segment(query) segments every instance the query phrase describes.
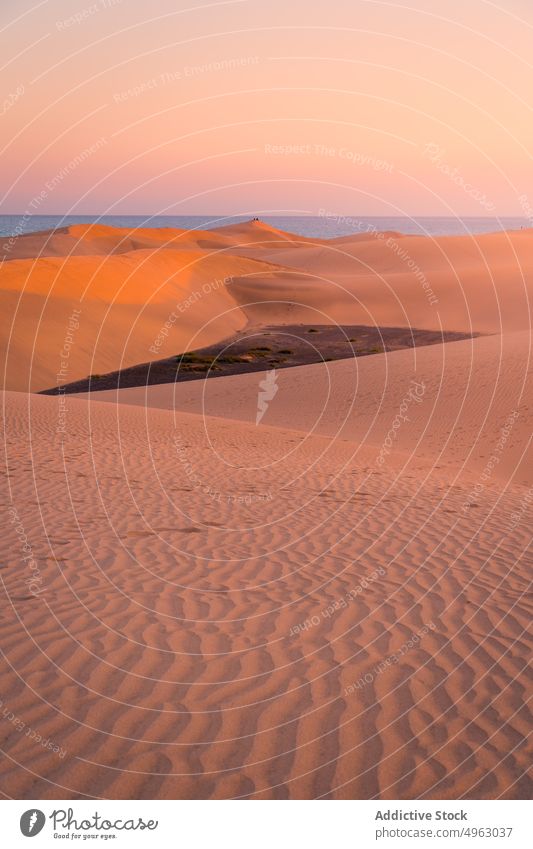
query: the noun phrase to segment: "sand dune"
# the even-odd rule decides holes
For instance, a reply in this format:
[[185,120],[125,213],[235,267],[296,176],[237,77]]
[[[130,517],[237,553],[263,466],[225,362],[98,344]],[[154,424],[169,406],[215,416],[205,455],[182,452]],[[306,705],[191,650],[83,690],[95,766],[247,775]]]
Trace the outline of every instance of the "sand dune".
[[113,253],[122,253],[138,249],[170,247],[174,249],[188,247],[192,240],[188,240],[188,231],[166,228],[157,229],[141,228],[135,230],[96,224],[78,224],[66,226],[52,231],[43,231],[25,234],[4,242],[3,248],[5,261],[56,256],[62,257],[73,256],[103,256]]
[[254,260],[236,257],[221,259],[215,254],[204,251],[144,250],[104,256],[51,257],[37,261],[21,260],[5,263],[0,272],[0,296],[5,317],[0,340],[1,359],[5,366],[5,388],[40,390],[55,386],[58,374],[68,381],[149,360],[163,357],[225,338],[246,324],[248,318],[232,297],[224,279],[230,273],[245,275],[270,267]]
[[[475,236],[433,238],[386,233],[337,239],[314,246],[301,245],[289,250],[265,251],[264,258],[295,270],[289,278],[282,271],[258,277],[255,282],[264,299],[278,304],[275,322],[290,321],[290,309],[301,309],[300,302],[317,310],[316,322],[322,312],[327,321],[350,323],[374,323],[379,326],[409,326],[470,332],[500,333],[529,329],[531,322],[531,304],[533,300],[533,230]],[[252,297],[250,279],[242,282],[243,300]],[[239,292],[238,279],[234,291]],[[299,307],[290,306],[295,301]]]
[[68,225],[52,231],[39,231],[4,239],[0,247],[0,256],[6,261],[54,256],[64,257],[94,255],[103,256],[114,253],[122,253],[145,249],[176,250],[198,249],[221,250],[242,246],[244,252],[250,246],[270,251],[283,247],[292,247],[296,244],[316,244],[317,240],[283,232],[262,222],[249,222],[218,227],[208,230],[187,230],[175,228],[124,228],[94,223]]
[[[524,489],[489,479],[476,510],[462,511],[476,476],[465,471],[459,480],[448,468],[432,464],[401,472],[395,457],[377,469],[374,448],[294,431],[158,410],[89,402],[70,397],[64,399],[6,394],[8,489],[3,502],[13,513],[3,536],[3,583],[7,597],[2,618],[1,697],[11,716],[61,748],[55,752],[14,729],[10,720],[0,722],[3,752],[0,789],[18,798],[496,798],[530,797],[526,661],[530,655],[527,550],[530,534],[526,516],[511,527]],[[30,544],[33,561],[22,561],[20,528]],[[61,414],[65,435],[56,433]]]
[[134,231],[99,225],[75,225],[50,233],[30,234],[13,239],[0,270],[0,294],[6,319],[0,340],[2,361],[6,364],[4,386],[9,389],[40,390],[55,386],[73,308],[82,310],[69,360],[67,382],[177,353],[230,337],[236,330],[247,325],[308,323],[362,324],[466,332],[506,333],[529,328],[533,273],[533,231],[447,238],[409,237],[393,233],[365,234],[334,240],[313,240],[282,232],[258,221],[201,231],[143,229]]
[[[98,230],[58,234],[83,244],[78,255],[11,259],[0,269],[0,283],[15,332],[5,337],[8,387],[53,385],[66,332],[72,333],[68,378],[143,360],[154,338],[159,358],[262,323],[332,322],[378,323],[495,331],[491,336],[259,374],[91,394],[90,398],[3,392],[4,432],[1,643],[0,676],[0,792],[15,798],[112,798],[395,799],[528,798],[532,797],[528,660],[531,654],[530,542],[533,391],[529,327],[532,238],[529,232],[451,241],[393,237],[426,272],[439,301],[431,305],[419,277],[382,239],[358,237],[312,244],[256,223],[181,237],[161,250],[143,230],[121,251],[121,234]],[[180,313],[167,335],[160,331],[171,310]],[[69,330],[69,318],[83,293],[82,313]]]
[[[242,288],[251,274],[259,287],[258,273],[268,274],[278,267],[248,254],[258,255],[298,239],[257,221],[208,231],[145,228],[134,230],[93,224],[73,225],[53,231],[28,234],[4,241],[5,260],[0,268],[0,299],[6,317],[0,339],[0,355],[5,367],[4,388],[37,391],[55,386],[59,376],[69,381],[209,344],[230,336],[250,320],[239,292],[234,295],[230,285],[236,278]],[[70,347],[70,357],[62,357],[66,339]],[[251,300],[263,299],[254,289]],[[73,309],[81,311],[72,320]]]

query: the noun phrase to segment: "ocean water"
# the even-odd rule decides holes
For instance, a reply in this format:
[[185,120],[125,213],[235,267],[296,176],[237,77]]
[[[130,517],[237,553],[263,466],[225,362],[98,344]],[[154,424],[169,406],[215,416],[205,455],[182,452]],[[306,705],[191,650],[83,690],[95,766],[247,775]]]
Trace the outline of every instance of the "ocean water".
[[[475,234],[507,230],[517,230],[531,225],[526,218],[469,217],[465,218],[441,217],[360,217],[356,215],[334,216],[296,216],[264,215],[261,220],[277,228],[310,238],[331,238],[355,233],[391,230],[406,234],[418,234],[434,236]],[[245,216],[123,216],[69,215],[65,216],[25,215],[0,215],[0,237],[63,227],[69,224],[97,222],[123,228],[150,227],[169,227],[183,229],[207,229],[250,220]]]

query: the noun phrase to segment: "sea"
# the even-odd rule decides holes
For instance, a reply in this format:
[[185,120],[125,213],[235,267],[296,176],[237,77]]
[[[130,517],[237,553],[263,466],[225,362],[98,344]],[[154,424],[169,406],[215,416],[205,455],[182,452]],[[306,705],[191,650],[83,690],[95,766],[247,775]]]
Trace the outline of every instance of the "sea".
[[[516,217],[497,218],[493,217],[367,217],[355,215],[339,215],[325,212],[322,216],[302,215],[261,215],[259,219],[281,230],[312,238],[330,238],[363,232],[392,231],[408,234],[439,236],[489,233],[504,230],[518,230],[532,226],[532,222],[526,218]],[[0,215],[0,236],[12,236],[26,233],[59,228],[71,224],[95,222],[129,229],[142,227],[202,230],[250,220],[250,216],[233,216],[225,217],[213,215],[170,216],[144,215],[64,215]]]

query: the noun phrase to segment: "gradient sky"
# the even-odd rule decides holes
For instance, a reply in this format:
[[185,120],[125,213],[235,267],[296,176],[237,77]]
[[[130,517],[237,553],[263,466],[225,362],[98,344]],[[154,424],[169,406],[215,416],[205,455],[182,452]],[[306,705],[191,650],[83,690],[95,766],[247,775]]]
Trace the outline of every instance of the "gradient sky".
[[338,215],[522,215],[527,201],[533,206],[533,100],[532,85],[533,3],[529,0],[387,0],[237,0],[207,3],[200,0],[1,0],[0,11],[2,86],[0,151],[1,213],[176,214],[320,213],[323,209]]

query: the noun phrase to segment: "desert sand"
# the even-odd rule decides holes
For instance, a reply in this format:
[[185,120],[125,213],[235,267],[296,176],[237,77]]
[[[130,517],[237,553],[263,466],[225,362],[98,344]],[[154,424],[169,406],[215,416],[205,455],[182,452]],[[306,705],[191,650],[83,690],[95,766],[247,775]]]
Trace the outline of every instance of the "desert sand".
[[[19,244],[20,257],[3,262],[0,284],[22,303],[16,355],[7,359],[8,390],[2,396],[5,425],[2,650],[0,678],[1,793],[14,798],[115,798],[392,799],[529,798],[532,793],[528,664],[531,652],[532,382],[529,303],[533,246],[532,232],[436,240],[387,234],[317,243],[254,224],[194,234],[140,232],[123,243],[124,233],[75,231]],[[48,397],[27,393],[54,384],[60,319],[89,283],[94,325],[80,321],[78,373],[88,374],[98,328],[113,301],[104,366],[118,369],[139,352],[177,299],[190,296],[214,273],[232,280],[194,303],[162,343],[162,356],[232,335],[238,329],[270,324],[348,322],[484,333],[478,338],[282,370],[269,378],[263,373],[71,396]],[[31,329],[45,302],[55,304],[39,327],[44,340],[33,348]],[[386,243],[406,244],[407,261]],[[431,304],[417,268],[438,300]],[[261,397],[267,402],[260,424],[255,424]]]
[[4,316],[0,340],[5,389],[40,391],[68,382],[201,347],[231,337],[238,329],[269,324],[354,324],[487,333],[513,332],[530,328],[533,269],[533,230],[468,237],[433,238],[371,233],[330,240],[312,240],[282,232],[258,221],[209,231],[191,231],[146,229],[133,231],[100,225],[74,225],[52,232],[20,236],[4,243],[4,260],[0,268],[0,295]]

